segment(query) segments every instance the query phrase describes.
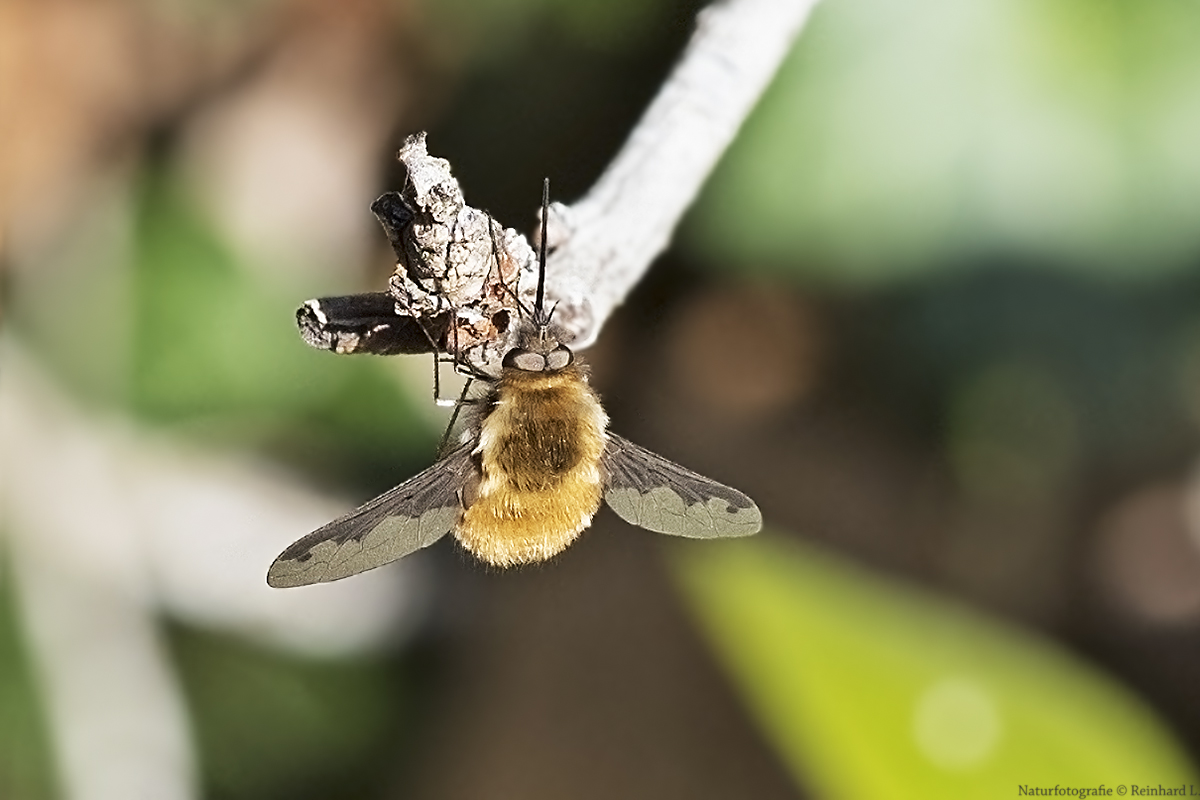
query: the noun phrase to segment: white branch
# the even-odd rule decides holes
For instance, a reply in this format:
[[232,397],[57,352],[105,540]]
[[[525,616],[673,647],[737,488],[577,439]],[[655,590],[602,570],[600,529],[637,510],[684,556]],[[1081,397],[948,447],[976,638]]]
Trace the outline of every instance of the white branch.
[[578,313],[576,348],[591,345],[606,320],[668,244],[675,227],[785,58],[817,0],[722,0],[702,11],[697,30],[682,58],[612,163],[590,191],[568,210],[570,237],[553,255],[546,271],[560,305],[557,314],[569,318]]
[[[817,0],[720,0],[701,12],[696,32],[681,59],[613,162],[590,191],[571,207],[553,204],[546,292],[557,303],[554,320],[572,335],[576,350],[592,344],[606,320],[668,244],[676,226],[784,59]],[[504,351],[503,339],[490,339],[487,325],[501,304],[517,312],[511,295],[496,289],[495,259],[487,258],[498,232],[502,274],[522,274],[521,293],[529,301],[536,267],[532,251],[514,231],[480,224],[487,216],[466,205],[447,162],[426,154],[423,134],[410,138],[399,155],[411,174],[404,201],[418,214],[416,224],[405,228],[398,252],[401,266],[391,284],[402,312],[431,319],[430,295],[454,309],[460,342],[471,348],[487,344],[470,358],[482,367],[494,366]],[[463,352],[448,340],[438,345],[448,352]]]

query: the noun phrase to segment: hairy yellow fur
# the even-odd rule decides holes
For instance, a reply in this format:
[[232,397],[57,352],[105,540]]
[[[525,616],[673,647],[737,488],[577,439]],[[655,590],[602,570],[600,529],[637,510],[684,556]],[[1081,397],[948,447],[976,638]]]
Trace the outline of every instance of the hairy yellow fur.
[[466,549],[495,566],[508,566],[545,560],[564,550],[589,524],[601,501],[600,459],[605,445],[607,417],[580,367],[573,365],[555,372],[530,372],[507,368],[496,387],[495,405],[483,420],[476,452],[480,456],[481,478],[476,499],[470,503],[456,529],[455,535]]

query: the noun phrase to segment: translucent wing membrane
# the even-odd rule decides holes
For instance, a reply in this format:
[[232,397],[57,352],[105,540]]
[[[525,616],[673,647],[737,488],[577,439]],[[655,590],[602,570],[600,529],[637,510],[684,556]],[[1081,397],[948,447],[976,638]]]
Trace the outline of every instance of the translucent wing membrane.
[[743,493],[693,472],[623,438],[609,433],[609,440],[602,459],[607,481],[604,498],[610,507],[627,522],[652,531],[694,538],[736,537],[754,534],[762,527],[761,513],[755,503]]
[[336,580],[389,563],[435,542],[454,528],[462,511],[459,492],[475,469],[471,456],[471,444],[455,449],[428,469],[292,544],[272,564],[267,577],[268,585],[275,587],[289,587]]

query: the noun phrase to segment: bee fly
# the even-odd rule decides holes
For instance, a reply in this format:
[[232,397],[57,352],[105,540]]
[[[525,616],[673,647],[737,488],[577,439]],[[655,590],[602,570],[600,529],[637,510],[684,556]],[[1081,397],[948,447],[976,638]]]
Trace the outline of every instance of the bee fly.
[[504,356],[499,379],[492,379],[463,440],[425,471],[290,545],[273,563],[266,578],[272,587],[287,587],[336,580],[392,562],[453,533],[463,547],[485,562],[502,567],[545,561],[564,550],[588,527],[602,500],[625,521],[649,530],[692,538],[736,537],[757,533],[762,519],[756,504],[743,493],[692,472],[607,430],[608,418],[588,380],[587,371],[565,343],[544,307],[545,254],[549,188],[546,180],[543,195],[539,280],[533,313],[520,321],[514,346]]

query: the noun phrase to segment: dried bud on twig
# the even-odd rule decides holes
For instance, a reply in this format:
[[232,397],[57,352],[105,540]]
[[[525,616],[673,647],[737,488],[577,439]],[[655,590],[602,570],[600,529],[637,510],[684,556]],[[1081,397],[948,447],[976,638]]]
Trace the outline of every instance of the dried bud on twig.
[[[587,194],[569,207],[552,203],[545,294],[557,325],[576,351],[592,345],[605,321],[666,246],[677,223],[776,70],[816,0],[720,0],[703,10],[696,33],[682,58],[614,161]],[[399,263],[388,287],[397,304],[392,321],[368,314],[374,307],[364,307],[361,317],[344,313],[359,307],[343,298],[310,301],[299,322],[308,343],[340,352],[413,352],[412,321],[429,348],[494,375],[509,345],[521,305],[530,308],[536,284],[536,252],[524,237],[466,203],[447,161],[427,154],[424,133],[409,137],[398,156],[409,172],[405,189],[381,196],[371,207],[386,229]]]
[[438,351],[461,357],[486,370],[500,361],[519,311],[517,303],[522,291],[531,296],[533,280],[521,280],[527,276],[535,279],[537,258],[525,237],[502,225],[485,212],[468,206],[446,160],[428,155],[424,132],[408,137],[398,156],[409,172],[404,191],[387,193],[371,206],[385,228],[397,257],[397,268],[388,285],[397,302],[397,311],[412,317],[437,335],[432,344]]

